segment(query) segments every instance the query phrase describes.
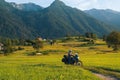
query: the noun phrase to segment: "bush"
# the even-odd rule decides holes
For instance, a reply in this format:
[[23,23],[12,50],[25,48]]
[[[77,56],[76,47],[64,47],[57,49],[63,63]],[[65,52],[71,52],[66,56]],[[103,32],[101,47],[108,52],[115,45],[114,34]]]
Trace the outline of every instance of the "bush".
[[35,56],[36,54],[36,52],[26,52],[25,54],[29,56]]
[[18,50],[24,50],[24,48],[20,47],[18,47]]
[[47,51],[41,51],[38,53],[42,53],[44,55],[48,55],[49,53],[48,49]]
[[112,47],[114,51],[119,50],[120,48],[120,32],[114,32],[116,31],[112,32],[107,36],[107,37],[106,41],[108,45],[108,47]]
[[81,44],[80,47],[87,47],[92,46],[96,46],[96,44],[91,44],[83,43],[85,44]]

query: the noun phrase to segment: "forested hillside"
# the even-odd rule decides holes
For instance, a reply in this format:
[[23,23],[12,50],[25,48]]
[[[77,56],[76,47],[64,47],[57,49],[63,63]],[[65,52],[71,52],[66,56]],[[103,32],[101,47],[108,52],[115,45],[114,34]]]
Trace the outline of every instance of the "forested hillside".
[[[18,7],[15,7],[15,2],[13,7],[13,3],[8,3],[3,0],[1,0],[0,3],[0,36],[4,37],[15,38],[34,38],[40,36],[44,38],[56,38],[63,37],[67,35],[78,35],[83,34],[87,32],[92,32],[97,34],[100,36],[104,34],[106,34],[113,30],[113,26],[112,28],[111,26],[99,21],[92,17],[82,11],[75,8],[70,8],[72,7],[67,6],[62,2],[58,0],[55,0],[50,6],[46,8],[41,8],[40,6],[40,10],[34,10],[18,9]],[[27,4],[27,6],[30,5],[32,4]],[[23,4],[22,7],[24,6]],[[32,6],[34,7],[33,4]],[[36,8],[36,5],[35,6]],[[37,7],[38,9],[38,6]]]

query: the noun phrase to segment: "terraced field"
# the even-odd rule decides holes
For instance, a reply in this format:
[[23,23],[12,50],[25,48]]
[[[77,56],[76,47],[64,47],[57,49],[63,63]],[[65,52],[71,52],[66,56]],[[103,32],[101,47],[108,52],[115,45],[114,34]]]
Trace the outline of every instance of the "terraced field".
[[[28,56],[28,53],[30,53],[35,50],[33,48],[28,46],[23,48],[25,48],[25,50],[17,51],[7,56],[0,56],[0,80],[102,80],[102,78],[95,75],[94,73],[98,73],[103,75],[113,77],[118,80],[120,80],[120,52],[113,52],[112,49],[107,48],[107,46],[105,45],[87,46],[83,47],[79,46],[79,45],[84,43],[78,42],[69,42],[65,43],[59,43],[52,46],[48,45],[45,45],[43,49],[41,49],[41,52],[45,52],[49,54],[45,55],[42,55]],[[69,49],[73,50],[73,53],[78,52],[81,59],[84,65],[83,67],[72,65],[65,65],[65,64],[61,62],[61,60],[64,54],[67,54],[68,50],[71,50]],[[102,44],[104,43],[100,41],[97,42]]]

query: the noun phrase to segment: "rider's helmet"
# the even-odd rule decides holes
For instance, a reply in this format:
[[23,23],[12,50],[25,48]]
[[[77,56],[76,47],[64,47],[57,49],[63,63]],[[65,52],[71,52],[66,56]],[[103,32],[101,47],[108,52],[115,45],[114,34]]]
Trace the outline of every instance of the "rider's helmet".
[[72,52],[72,50],[67,51],[70,52]]

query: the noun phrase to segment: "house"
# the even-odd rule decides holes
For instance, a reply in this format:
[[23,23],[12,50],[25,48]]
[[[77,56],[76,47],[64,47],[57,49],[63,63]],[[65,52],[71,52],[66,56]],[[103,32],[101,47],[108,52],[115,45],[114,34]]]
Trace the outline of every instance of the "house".
[[4,46],[1,42],[0,44],[0,50],[3,50],[3,46]]
[[38,37],[37,40],[41,41],[44,40],[40,37]]

